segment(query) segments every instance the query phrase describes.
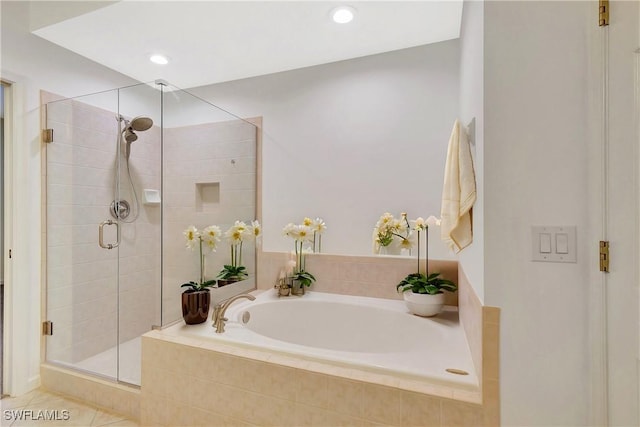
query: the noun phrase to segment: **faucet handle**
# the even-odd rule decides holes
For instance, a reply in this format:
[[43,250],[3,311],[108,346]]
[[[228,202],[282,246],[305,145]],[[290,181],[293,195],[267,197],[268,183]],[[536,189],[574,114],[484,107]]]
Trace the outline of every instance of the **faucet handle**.
[[212,327],[216,327],[219,321],[219,315],[221,311],[222,307],[222,305],[223,304],[219,303],[214,306],[214,310],[212,315],[213,319]]

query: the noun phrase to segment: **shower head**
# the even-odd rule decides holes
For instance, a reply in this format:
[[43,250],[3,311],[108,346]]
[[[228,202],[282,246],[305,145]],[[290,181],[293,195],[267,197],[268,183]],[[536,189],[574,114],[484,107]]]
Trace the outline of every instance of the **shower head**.
[[153,125],[153,121],[151,118],[140,116],[133,118],[130,122],[128,127],[136,131],[145,131],[149,129]]
[[136,141],[138,137],[132,129],[131,127],[127,127],[123,132],[123,136],[126,142],[129,143]]

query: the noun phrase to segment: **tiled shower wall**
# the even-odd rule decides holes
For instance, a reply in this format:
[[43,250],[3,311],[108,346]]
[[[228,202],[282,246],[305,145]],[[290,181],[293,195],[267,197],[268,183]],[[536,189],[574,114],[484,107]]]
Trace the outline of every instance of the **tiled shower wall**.
[[[162,197],[165,211],[162,219],[160,205],[144,204],[143,189],[161,189],[161,134],[158,125],[138,134],[138,140],[132,144],[129,165],[140,203],[140,216],[134,223],[121,223],[121,242],[118,249],[109,250],[98,247],[98,224],[111,218],[109,206],[114,198],[114,177],[118,128],[114,113],[74,100],[64,100],[47,105],[47,127],[54,128],[54,142],[47,146],[47,319],[54,322],[54,335],[47,340],[47,360],[74,363],[115,346],[119,335],[120,343],[138,336],[160,322],[161,302],[165,308],[163,322],[167,323],[180,318],[180,284],[199,278],[198,254],[185,249],[182,231],[192,223],[201,229],[215,223],[224,231],[237,219],[249,222],[255,218],[256,202],[256,132],[254,126],[242,120],[165,129],[164,142],[165,179]],[[214,278],[225,263],[229,263],[229,246],[223,239],[216,253],[207,255],[207,278]],[[245,242],[243,263],[250,272],[255,272],[254,242]],[[121,197],[133,204],[123,162],[121,173]],[[161,220],[164,220],[164,282],[161,281]],[[115,242],[115,226],[105,226],[105,242]],[[165,283],[165,288],[161,299],[160,283]]]
[[[223,234],[237,219],[248,223],[256,218],[256,127],[241,120],[172,128],[165,131],[164,147],[165,153],[165,198],[164,237],[163,324],[180,318],[180,285],[191,280],[197,281],[199,277],[199,257],[197,249],[193,252],[185,248],[183,232],[191,224],[200,230],[210,225],[219,225]],[[223,237],[215,253],[206,251],[205,279],[214,279],[225,264],[230,264],[230,247]],[[243,264],[249,273],[255,273],[255,242],[245,241],[243,245]]]
[[[157,317],[159,293],[158,287],[160,258],[159,207],[140,204],[140,216],[135,223],[121,225],[121,243],[118,249],[109,250],[98,247],[98,224],[112,218],[108,208],[114,197],[114,175],[116,155],[117,122],[114,113],[77,101],[67,100],[49,104],[47,109],[48,127],[54,128],[54,142],[47,145],[47,299],[48,319],[54,322],[54,335],[47,341],[47,359],[73,363],[117,345],[118,311],[121,319],[120,340],[125,341],[148,330]],[[142,188],[160,188],[160,131],[157,126],[145,132],[139,133],[139,138],[132,146],[130,169],[139,195]],[[115,242],[115,227],[105,227],[105,242]],[[133,201],[122,181],[124,199]],[[118,273],[120,277],[118,298]]]

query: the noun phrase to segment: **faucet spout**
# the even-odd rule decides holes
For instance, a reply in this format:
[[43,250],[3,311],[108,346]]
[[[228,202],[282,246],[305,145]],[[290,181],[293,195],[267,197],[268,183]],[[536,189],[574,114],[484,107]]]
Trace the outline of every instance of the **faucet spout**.
[[255,296],[248,294],[241,294],[230,298],[217,304],[214,308],[213,317],[213,322],[212,326],[216,328],[216,333],[223,333],[225,330],[225,323],[228,319],[224,316],[227,309],[232,303],[238,300],[243,298],[247,299],[251,301],[255,300]]

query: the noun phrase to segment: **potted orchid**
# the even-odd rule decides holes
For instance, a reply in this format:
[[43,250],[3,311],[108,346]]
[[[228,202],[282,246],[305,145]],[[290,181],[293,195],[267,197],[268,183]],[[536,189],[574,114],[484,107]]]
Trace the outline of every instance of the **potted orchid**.
[[225,232],[225,236],[230,246],[230,264],[225,264],[223,268],[218,275],[218,286],[220,287],[246,279],[248,275],[246,267],[242,265],[242,257],[243,243],[249,239],[257,240],[261,235],[261,226],[257,220],[252,221],[249,226],[245,222],[236,220],[234,224]]
[[322,234],[327,228],[325,223],[322,218],[318,218],[312,219],[306,216],[303,220],[302,225],[309,227],[312,232],[312,237],[311,242],[312,252],[317,253],[321,253],[322,239]]
[[387,212],[380,217],[375,226],[373,232],[373,252],[377,254],[390,255],[399,255],[403,249],[410,251],[413,245],[413,234],[406,213],[401,213],[400,218],[396,218],[391,214]]
[[[414,314],[425,317],[433,316],[439,313],[444,305],[444,291],[455,292],[457,288],[456,284],[449,280],[439,277],[441,273],[434,273],[428,274],[428,232],[429,226],[435,226],[440,225],[440,220],[431,215],[426,221],[420,217],[413,221],[414,225],[413,230],[417,231],[418,249],[418,268],[416,273],[412,273],[405,277],[396,287],[397,291],[402,293],[405,301],[410,311]],[[426,260],[426,269],[427,275],[420,272],[420,234],[423,230],[425,233],[427,253]]]
[[183,318],[187,324],[197,324],[202,323],[207,320],[210,304],[210,295],[209,288],[216,284],[216,280],[205,280],[205,253],[202,246],[212,252],[214,252],[219,241],[221,232],[219,227],[215,225],[208,226],[200,232],[195,226],[191,225],[183,233],[186,240],[186,248],[192,250],[198,247],[199,251],[199,260],[200,267],[199,281],[190,281],[180,286],[188,288],[182,294],[182,306]]
[[313,251],[311,247],[314,236],[314,231],[310,226],[306,225],[303,223],[298,225],[291,223],[287,224],[283,229],[283,235],[293,238],[294,242],[295,263],[292,263],[291,270],[287,272],[287,278],[291,283],[291,290],[292,294],[300,295],[304,294],[305,287],[309,287],[316,279],[310,272],[306,271],[306,253]]

